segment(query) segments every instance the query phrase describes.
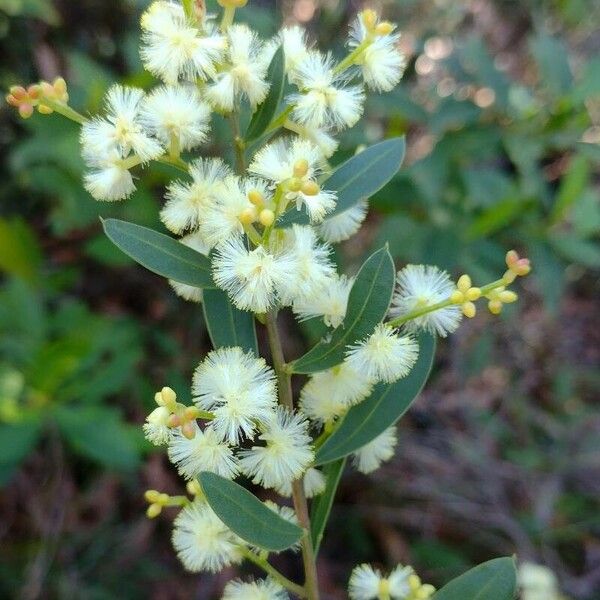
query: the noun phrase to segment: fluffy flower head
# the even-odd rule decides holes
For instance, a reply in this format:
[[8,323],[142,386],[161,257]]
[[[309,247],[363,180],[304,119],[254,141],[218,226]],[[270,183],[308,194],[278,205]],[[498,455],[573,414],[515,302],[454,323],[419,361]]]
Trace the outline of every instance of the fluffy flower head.
[[241,561],[240,547],[242,542],[216,515],[206,503],[197,500],[183,509],[174,521],[174,528],[172,536],[172,542],[178,556],[186,569],[192,572],[199,572],[203,571],[216,572],[227,566]]
[[[181,283],[173,280],[169,280],[169,283],[177,295],[188,301],[195,302],[201,302],[203,297],[202,288],[195,287],[188,284]],[[210,248],[203,239],[198,232],[194,232],[185,236],[179,240],[181,243],[189,247],[206,256],[209,254]]]
[[330,327],[339,327],[345,318],[350,291],[354,282],[354,278],[348,278],[344,275],[340,275],[334,274],[329,278],[319,287],[314,289],[311,294],[302,297],[294,301],[293,308],[294,312],[302,321],[316,317],[322,317],[325,324]]
[[311,447],[311,439],[308,433],[308,425],[303,416],[292,413],[282,407],[278,407],[273,417],[265,426],[259,438],[265,442],[265,446],[253,446],[251,450],[243,451],[241,455],[240,465],[243,472],[252,478],[253,482],[268,488],[280,488],[300,477],[313,459],[313,453]]
[[377,437],[354,453],[353,458],[353,465],[361,472],[367,474],[372,472],[379,468],[382,463],[392,458],[398,440],[395,425],[388,428]]
[[[448,274],[434,266],[416,265],[408,265],[398,273],[396,291],[392,301],[391,316],[402,316],[416,309],[430,307],[448,299],[456,289]],[[422,329],[443,337],[456,330],[462,317],[460,309],[457,305],[451,305],[420,316],[407,322],[406,327],[410,332]]]
[[192,391],[196,404],[202,409],[212,411],[215,417],[211,424],[219,440],[226,440],[235,445],[243,436],[249,436],[254,432],[256,420],[267,421],[271,418],[276,402],[275,378],[273,372],[262,358],[256,358],[251,351],[246,353],[239,347],[217,349],[211,352],[197,368],[193,376]]
[[289,597],[284,588],[272,580],[267,579],[250,582],[244,582],[240,580],[234,580],[229,582],[226,586],[221,600],[288,600]]

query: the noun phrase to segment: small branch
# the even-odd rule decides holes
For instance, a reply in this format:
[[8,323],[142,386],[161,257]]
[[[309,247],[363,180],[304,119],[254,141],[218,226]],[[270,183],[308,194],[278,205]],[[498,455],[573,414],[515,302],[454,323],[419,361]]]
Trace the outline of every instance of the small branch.
[[255,554],[251,551],[247,549],[242,549],[242,553],[245,558],[252,562],[263,570],[274,580],[294,594],[301,598],[306,598],[306,592],[304,588],[287,578],[263,558]]
[[[310,600],[319,600],[318,579],[316,567],[316,560],[313,548],[310,531],[310,520],[307,502],[304,491],[304,479],[300,478],[292,483],[292,492],[294,508],[300,525],[304,531],[301,541],[302,555],[304,564],[306,597]],[[294,407],[290,375],[287,371],[277,324],[277,315],[276,310],[266,313],[266,326],[273,364],[277,377],[280,402],[292,412]]]

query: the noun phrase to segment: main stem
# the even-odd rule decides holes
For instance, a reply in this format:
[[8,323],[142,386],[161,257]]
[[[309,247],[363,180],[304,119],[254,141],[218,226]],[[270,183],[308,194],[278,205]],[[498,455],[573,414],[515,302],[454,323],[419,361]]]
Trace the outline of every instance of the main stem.
[[[305,588],[307,600],[319,600],[318,581],[315,558],[310,531],[310,520],[307,502],[304,491],[303,477],[293,482],[292,487],[292,494],[295,511],[299,522],[304,531],[301,542],[302,553],[305,573]],[[283,352],[277,324],[277,314],[274,310],[266,314],[266,326],[273,363],[278,382],[279,397],[282,404],[290,410],[294,409],[290,375],[286,370]]]

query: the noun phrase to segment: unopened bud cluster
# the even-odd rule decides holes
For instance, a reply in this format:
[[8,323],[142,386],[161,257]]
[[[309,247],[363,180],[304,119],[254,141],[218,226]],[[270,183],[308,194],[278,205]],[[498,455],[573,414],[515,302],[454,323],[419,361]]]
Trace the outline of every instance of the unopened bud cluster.
[[37,84],[31,84],[26,88],[20,85],[12,86],[9,91],[6,97],[7,103],[18,109],[19,115],[23,118],[30,118],[36,108],[40,114],[49,114],[53,112],[53,108],[49,105],[48,101],[52,101],[67,104],[69,99],[66,82],[63,78],[58,77],[51,83],[44,81]]

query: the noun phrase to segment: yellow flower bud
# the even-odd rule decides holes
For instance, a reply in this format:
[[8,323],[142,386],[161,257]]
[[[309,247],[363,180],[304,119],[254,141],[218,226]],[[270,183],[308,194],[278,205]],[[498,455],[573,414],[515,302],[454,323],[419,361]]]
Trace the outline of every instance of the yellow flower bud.
[[394,28],[395,30],[395,25],[389,22],[385,21],[380,23],[376,26],[375,31],[378,35],[383,36],[388,35],[393,32]]
[[474,301],[478,300],[481,296],[481,289],[477,287],[471,287],[466,291],[465,295],[466,299],[470,301]]
[[187,482],[186,487],[188,494],[195,496],[200,495],[202,494],[202,490],[197,480],[192,480],[192,481]]
[[244,209],[239,216],[239,220],[243,225],[247,225],[251,224],[255,221],[257,216],[257,212],[256,207],[252,206],[254,207]]
[[414,592],[420,588],[421,586],[421,580],[419,576],[415,574],[411,574],[409,577],[408,582],[412,592]]
[[272,225],[275,219],[275,213],[269,209],[265,209],[260,212],[259,216],[259,220],[262,225],[266,227]]
[[144,497],[147,502],[152,503],[156,503],[158,500],[160,496],[160,492],[156,490],[148,490],[144,493]]
[[508,290],[504,290],[506,291],[501,291],[498,295],[498,299],[503,303],[511,303],[515,302],[518,298],[517,294],[515,292]]
[[249,200],[252,204],[253,204],[258,207],[262,207],[264,204],[264,198],[261,193],[257,190],[250,190],[247,195]]
[[476,307],[474,303],[472,302],[465,302],[461,307],[464,316],[468,318],[473,318],[476,314]]
[[362,21],[366,29],[370,31],[374,29],[376,25],[378,17],[377,13],[371,9],[366,9],[361,14]]
[[308,172],[309,166],[309,162],[305,159],[300,159],[294,164],[293,171],[294,177],[298,178],[302,178],[306,176]]
[[509,269],[504,273],[504,274],[502,278],[503,282],[507,285],[513,283],[517,276],[517,274],[513,271]]
[[167,427],[172,428],[180,426],[182,423],[180,416],[176,414],[171,414],[167,420]]
[[164,505],[168,504],[168,503],[170,499],[169,495],[165,493],[160,493],[158,499],[156,503],[160,504],[164,506]]
[[175,392],[169,387],[163,387],[160,393],[162,400],[162,405],[166,406],[169,410],[173,411],[175,410],[176,400],[177,397]]
[[155,504],[150,504],[147,509],[146,512],[147,517],[153,519],[151,518],[156,518],[162,511],[162,506],[154,503]]
[[297,192],[301,190],[303,185],[303,182],[301,178],[295,177],[289,180],[287,186],[289,190],[293,192]]
[[455,304],[462,304],[464,301],[464,296],[462,292],[458,290],[455,290],[450,297],[450,300]]
[[317,195],[320,191],[320,186],[314,181],[307,181],[302,185],[301,192],[308,196],[312,196]]
[[457,284],[457,288],[463,293],[467,291],[471,286],[471,279],[468,274],[467,276],[466,274],[461,276],[458,280]]
[[502,302],[499,300],[490,300],[488,303],[488,308],[491,313],[495,315],[497,315],[501,313],[502,309]]

